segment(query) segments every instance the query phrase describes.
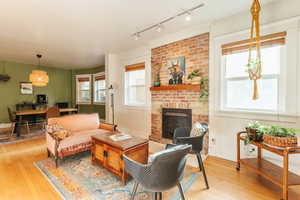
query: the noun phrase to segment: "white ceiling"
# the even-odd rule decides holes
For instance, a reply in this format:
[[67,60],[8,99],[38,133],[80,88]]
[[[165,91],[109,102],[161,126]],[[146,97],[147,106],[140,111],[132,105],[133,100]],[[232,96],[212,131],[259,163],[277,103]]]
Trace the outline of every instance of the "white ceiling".
[[[170,32],[179,30],[187,26],[202,23],[232,15],[242,11],[248,9],[251,4],[252,0],[20,0],[1,0],[0,17],[0,59],[11,60],[31,64],[37,64],[35,54],[39,53],[43,54],[42,65],[53,66],[67,68],[83,68],[99,66],[104,63],[104,56],[105,52],[114,51],[118,51],[138,46],[144,41],[156,38]],[[203,2],[207,5],[196,11],[193,15],[192,21],[186,22],[183,17],[168,23],[162,33],[151,31],[145,34],[143,40],[139,41],[135,41],[129,36],[136,31],[158,22],[181,11],[202,3]],[[262,3],[268,3],[273,0],[261,0]]]

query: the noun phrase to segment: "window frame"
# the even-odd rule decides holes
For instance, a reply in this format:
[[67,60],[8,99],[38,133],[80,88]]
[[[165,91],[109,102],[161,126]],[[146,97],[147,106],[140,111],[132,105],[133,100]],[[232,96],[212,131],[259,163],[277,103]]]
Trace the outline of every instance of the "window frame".
[[286,101],[284,97],[284,93],[286,90],[286,83],[285,85],[286,76],[285,78],[286,71],[284,66],[286,66],[286,44],[282,46],[281,45],[280,60],[280,65],[279,74],[269,74],[263,75],[262,79],[266,80],[267,79],[275,79],[277,80],[278,88],[278,98],[277,96],[278,105],[277,110],[261,109],[236,108],[228,107],[227,104],[227,89],[228,81],[233,80],[249,80],[249,78],[245,73],[245,76],[230,77],[226,77],[226,55],[220,55],[221,57],[221,77],[220,86],[221,90],[220,101],[220,111],[231,112],[237,112],[256,113],[273,114],[284,113],[286,109]]
[[[93,98],[93,104],[98,105],[105,105],[107,100],[107,94],[106,81],[105,72],[97,72],[99,73],[93,74],[93,96],[92,94]],[[101,91],[105,91],[105,100],[103,101],[97,102],[99,101],[95,101],[96,92],[95,87],[96,77],[99,76],[104,76],[105,87],[104,89],[100,89]]]
[[[124,75],[124,104],[125,106],[134,107],[144,107],[146,104],[146,97],[147,99],[146,90],[146,72],[145,63],[143,62],[144,63],[139,63],[131,65],[129,65],[125,66]],[[145,101],[142,103],[132,103],[128,101],[128,96],[130,87],[128,87],[129,85],[129,73],[135,71],[140,71],[138,70],[143,70],[144,72],[144,84],[141,84],[131,85],[132,88],[132,86],[137,87],[144,87]],[[143,67],[140,66],[143,65]]]
[[[83,105],[92,104],[92,75],[90,74],[79,74],[81,75],[77,75],[75,76],[76,86],[76,104]],[[82,78],[88,78],[89,80],[89,98],[90,100],[86,102],[80,101],[79,96],[80,92],[78,91],[80,90],[79,83],[79,79]]]

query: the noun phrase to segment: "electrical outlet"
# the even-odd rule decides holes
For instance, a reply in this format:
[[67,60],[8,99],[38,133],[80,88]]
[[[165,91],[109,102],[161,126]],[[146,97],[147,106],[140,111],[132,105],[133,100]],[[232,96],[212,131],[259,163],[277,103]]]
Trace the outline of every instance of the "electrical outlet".
[[212,145],[216,145],[216,139],[214,138],[211,139]]

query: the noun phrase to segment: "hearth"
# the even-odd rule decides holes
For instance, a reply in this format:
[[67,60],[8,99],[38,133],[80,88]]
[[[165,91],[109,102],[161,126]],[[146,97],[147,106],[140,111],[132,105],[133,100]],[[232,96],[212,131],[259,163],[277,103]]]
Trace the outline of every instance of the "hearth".
[[165,138],[171,139],[173,138],[174,130],[179,127],[186,127],[191,128],[192,126],[192,110],[190,109],[183,109],[167,108],[163,108],[162,113],[162,132],[163,130],[162,137]]

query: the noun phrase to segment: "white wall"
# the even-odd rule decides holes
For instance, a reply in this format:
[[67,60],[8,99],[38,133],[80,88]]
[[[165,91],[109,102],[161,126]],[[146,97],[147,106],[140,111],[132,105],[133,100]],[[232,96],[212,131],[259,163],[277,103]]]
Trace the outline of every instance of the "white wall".
[[[270,124],[279,124],[286,127],[300,128],[300,120],[295,116],[283,121],[281,117],[275,116],[241,114],[221,114],[218,111],[218,102],[220,98],[220,70],[219,55],[216,50],[218,47],[217,42],[220,38],[234,36],[236,32],[244,33],[243,31],[249,32],[250,17],[248,13],[241,13],[241,14],[224,19],[216,22],[211,26],[210,51],[210,110],[209,114],[210,124],[210,155],[218,156],[226,159],[236,161],[236,133],[241,130],[252,120],[260,119],[260,121]],[[286,66],[289,70],[299,68],[298,64],[300,55],[299,48],[299,33],[298,20],[293,20],[293,16],[300,16],[300,1],[296,0],[285,0],[263,7],[262,23],[264,24],[263,29],[263,34],[269,32],[269,30],[280,32],[288,30],[287,46],[289,54],[288,57],[288,61],[289,65]],[[300,82],[296,80],[300,70],[298,70],[297,74],[290,71],[289,75],[294,87],[293,93],[289,95],[294,97],[293,105],[295,110],[295,114],[299,114],[298,110],[299,108],[299,94]],[[299,174],[300,174],[300,157],[293,156],[290,158],[291,162],[291,169]],[[265,153],[265,156],[270,160],[276,163],[281,163],[280,157],[275,156],[269,153]],[[244,153],[243,156],[250,156]],[[211,142],[213,138],[216,142]]]

